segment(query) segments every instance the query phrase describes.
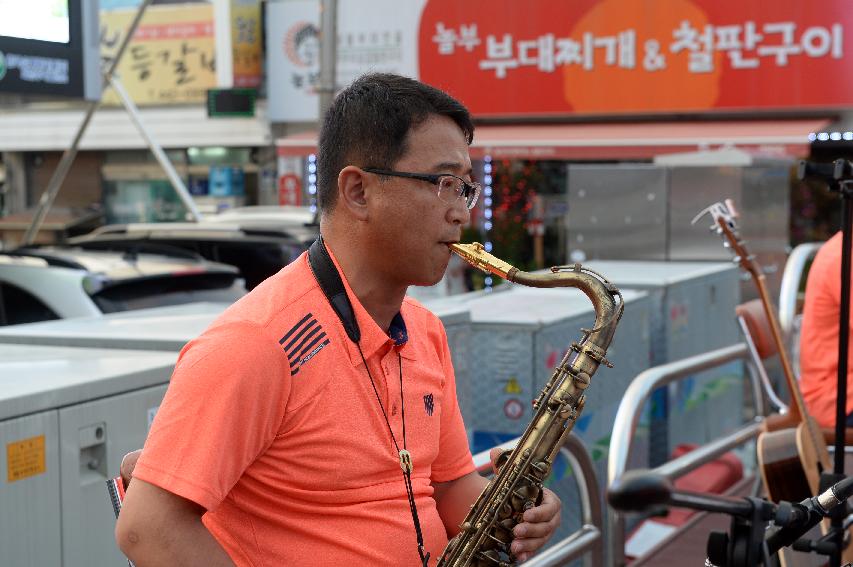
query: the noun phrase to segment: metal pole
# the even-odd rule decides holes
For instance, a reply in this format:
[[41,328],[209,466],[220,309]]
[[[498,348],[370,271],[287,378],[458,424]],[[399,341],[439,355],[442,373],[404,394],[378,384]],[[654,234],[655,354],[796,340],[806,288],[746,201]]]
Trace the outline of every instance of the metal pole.
[[[332,103],[336,89],[336,70],[337,50],[336,46],[337,36],[337,0],[320,0],[320,19],[321,23],[320,36],[320,79],[318,89],[319,98],[318,111],[318,125],[322,126],[325,115]],[[315,207],[313,223],[318,225],[320,214],[320,207]]]
[[[26,246],[33,243],[38,232],[76,156],[80,142],[95,112],[100,105],[100,100],[89,102],[83,120],[70,146],[64,153],[40,199],[36,213],[22,240],[22,244]],[[114,57],[110,62],[104,76],[105,81],[102,90],[106,88],[121,59],[138,27],[143,15],[151,0],[143,0],[138,9]]]
[[113,75],[109,79],[110,83],[122,102],[131,120],[147,144],[158,162],[164,170],[177,194],[184,204],[193,220],[197,222],[202,216],[188,190],[169,159],[158,143],[151,137],[139,116],[139,111],[117,76]]
[[337,55],[336,51],[337,27],[337,0],[321,0],[320,5],[321,15],[320,44],[320,82],[318,90],[319,96],[318,120],[321,125],[326,111],[331,105],[336,89],[336,61]]

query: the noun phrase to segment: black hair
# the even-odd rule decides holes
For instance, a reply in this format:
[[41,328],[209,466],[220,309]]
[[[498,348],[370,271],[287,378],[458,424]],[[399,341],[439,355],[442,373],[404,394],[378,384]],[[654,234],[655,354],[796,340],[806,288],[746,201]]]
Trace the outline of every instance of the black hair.
[[337,198],[337,181],[340,171],[348,165],[389,169],[407,152],[407,137],[411,129],[420,125],[432,115],[446,116],[452,119],[462,131],[468,144],[472,143],[474,127],[470,114],[464,105],[443,91],[413,79],[394,74],[372,73],[361,76],[337,95],[326,114],[319,134],[317,180],[319,209],[324,212],[332,211]]

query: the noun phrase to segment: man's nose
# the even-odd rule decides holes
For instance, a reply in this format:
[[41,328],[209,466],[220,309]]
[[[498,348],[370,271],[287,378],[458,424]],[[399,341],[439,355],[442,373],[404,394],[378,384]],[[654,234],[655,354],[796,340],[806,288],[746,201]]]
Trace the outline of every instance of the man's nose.
[[448,212],[448,221],[455,224],[467,225],[470,220],[470,212],[465,199],[460,197],[454,201]]

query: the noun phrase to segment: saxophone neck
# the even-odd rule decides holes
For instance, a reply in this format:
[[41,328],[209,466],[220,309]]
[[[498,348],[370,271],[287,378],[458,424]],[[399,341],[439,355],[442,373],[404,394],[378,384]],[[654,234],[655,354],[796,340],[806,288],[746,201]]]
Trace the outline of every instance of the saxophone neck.
[[580,289],[592,301],[596,314],[595,328],[588,333],[599,333],[599,338],[607,337],[606,342],[609,342],[613,330],[621,317],[623,306],[621,294],[615,286],[599,274],[579,264],[568,266],[553,267],[549,273],[531,273],[519,270],[510,264],[487,252],[480,242],[468,244],[450,244],[449,248],[467,262],[482,271],[496,275],[508,281],[526,286],[543,288],[562,287],[574,287]]

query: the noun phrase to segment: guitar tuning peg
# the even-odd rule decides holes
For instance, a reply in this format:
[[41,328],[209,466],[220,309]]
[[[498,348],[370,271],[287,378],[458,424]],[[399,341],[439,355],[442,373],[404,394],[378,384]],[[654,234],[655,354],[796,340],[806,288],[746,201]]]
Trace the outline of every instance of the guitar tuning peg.
[[730,248],[730,243],[728,241],[724,241],[722,244],[724,248]]

